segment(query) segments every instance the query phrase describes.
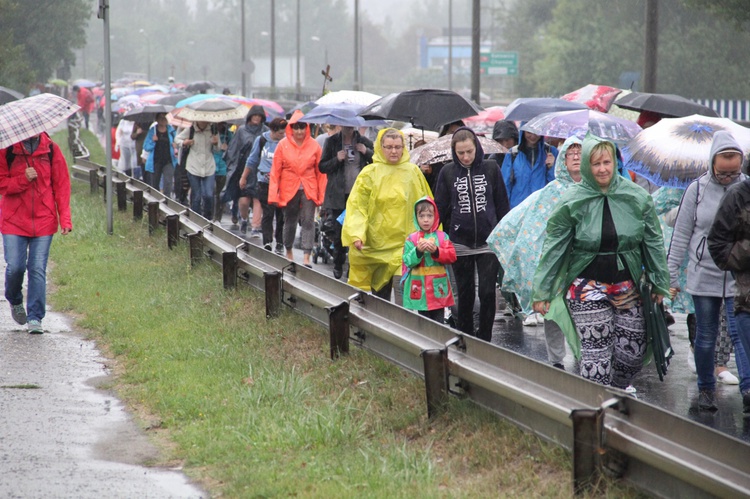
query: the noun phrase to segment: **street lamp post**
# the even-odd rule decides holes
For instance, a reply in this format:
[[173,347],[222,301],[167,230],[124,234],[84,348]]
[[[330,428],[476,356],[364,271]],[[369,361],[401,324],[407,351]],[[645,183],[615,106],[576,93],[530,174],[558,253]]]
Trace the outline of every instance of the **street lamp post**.
[[147,43],[147,80],[151,83],[151,69],[150,46],[150,37],[149,32],[142,28],[138,32],[145,35]]

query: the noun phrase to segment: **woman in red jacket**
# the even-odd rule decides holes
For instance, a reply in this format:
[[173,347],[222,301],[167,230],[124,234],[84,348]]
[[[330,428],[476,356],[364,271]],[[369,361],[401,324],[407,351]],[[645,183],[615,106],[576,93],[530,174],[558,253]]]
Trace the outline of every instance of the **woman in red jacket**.
[[276,205],[284,210],[284,225],[283,238],[287,259],[294,260],[292,251],[298,220],[301,226],[301,246],[304,256],[303,265],[310,267],[310,256],[314,243],[314,218],[316,206],[320,206],[324,199],[327,180],[326,175],[321,173],[318,167],[321,155],[321,146],[311,137],[308,125],[298,121],[304,114],[297,110],[291,118],[285,131],[286,137],[280,141],[274,153],[273,161],[270,173],[268,203]]
[[[0,222],[6,266],[5,281],[5,296],[10,304],[12,317],[19,324],[27,324],[28,333],[37,334],[44,333],[41,322],[45,315],[46,305],[46,267],[52,238],[60,226],[64,236],[72,230],[70,207],[70,180],[66,161],[60,149],[45,132],[0,151]],[[29,273],[28,284],[27,309],[23,305],[22,286],[26,269]]]

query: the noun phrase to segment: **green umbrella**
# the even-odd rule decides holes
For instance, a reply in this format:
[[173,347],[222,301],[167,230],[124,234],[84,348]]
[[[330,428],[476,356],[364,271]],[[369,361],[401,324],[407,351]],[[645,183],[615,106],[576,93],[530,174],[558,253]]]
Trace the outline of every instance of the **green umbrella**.
[[48,80],[48,83],[52,85],[62,87],[66,87],[68,86],[68,82],[64,80],[60,79],[52,79]]
[[640,292],[643,304],[643,313],[645,318],[646,324],[647,343],[652,350],[653,358],[660,381],[664,380],[670,360],[674,353],[670,343],[669,334],[666,323],[663,305],[654,303],[651,298],[652,292],[652,284],[642,281],[640,288]]

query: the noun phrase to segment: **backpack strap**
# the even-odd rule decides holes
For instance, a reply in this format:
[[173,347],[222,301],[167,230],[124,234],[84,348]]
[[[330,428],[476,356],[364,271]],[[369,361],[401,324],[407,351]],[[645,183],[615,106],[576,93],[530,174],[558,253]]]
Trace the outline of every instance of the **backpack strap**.
[[[16,155],[13,151],[13,146],[6,148],[6,161],[9,171],[12,163],[15,159]],[[54,153],[54,149],[51,144],[48,154],[49,162],[51,166],[52,164]]]

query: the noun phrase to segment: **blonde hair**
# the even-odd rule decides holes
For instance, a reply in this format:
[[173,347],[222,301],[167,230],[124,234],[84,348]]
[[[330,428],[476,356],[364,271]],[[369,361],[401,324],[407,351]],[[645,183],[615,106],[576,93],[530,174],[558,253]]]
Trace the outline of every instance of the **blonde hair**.
[[383,145],[386,138],[397,139],[401,141],[402,146],[406,147],[405,146],[404,138],[401,132],[395,129],[387,129],[381,137],[380,142],[381,147]]
[[593,158],[604,154],[604,152],[609,152],[610,155],[613,162],[617,161],[616,160],[616,153],[614,145],[610,142],[604,141],[598,143],[592,147],[589,157],[589,165],[593,160]]

